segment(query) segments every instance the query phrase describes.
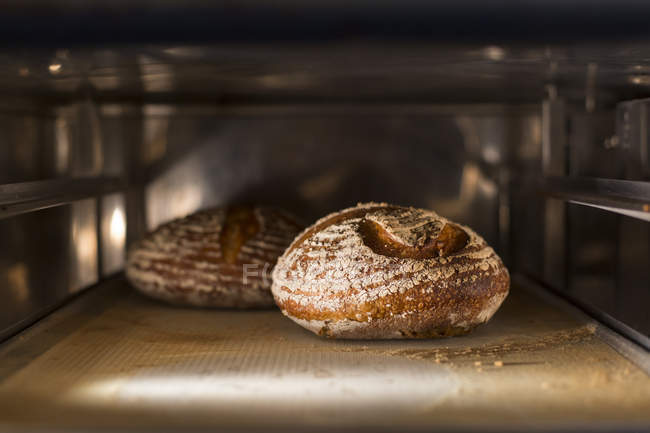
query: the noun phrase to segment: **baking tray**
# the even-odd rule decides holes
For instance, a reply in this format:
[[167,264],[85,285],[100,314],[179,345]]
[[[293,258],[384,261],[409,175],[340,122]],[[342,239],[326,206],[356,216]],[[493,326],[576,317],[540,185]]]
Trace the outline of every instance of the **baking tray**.
[[[468,430],[494,431],[529,430],[641,430],[650,428],[650,378],[643,367],[649,356],[557,300],[518,282],[514,284],[509,297],[490,323],[467,336],[437,340],[401,341],[339,341],[322,339],[298,327],[276,310],[239,311],[174,308],[136,294],[121,277],[93,288],[31,328],[8,341],[0,349],[0,427],[25,430],[42,429],[66,430],[91,428],[140,430],[161,429],[257,430],[270,431],[289,429],[371,431]],[[635,363],[612,348],[610,342],[628,351]]]

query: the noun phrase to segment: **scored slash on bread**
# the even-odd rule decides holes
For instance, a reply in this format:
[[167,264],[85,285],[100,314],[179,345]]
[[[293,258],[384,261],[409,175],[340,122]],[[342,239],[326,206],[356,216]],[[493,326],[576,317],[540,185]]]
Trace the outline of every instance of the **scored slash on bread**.
[[208,307],[251,308],[269,307],[274,305],[270,290],[270,272],[278,258],[302,228],[291,215],[274,208],[264,207],[237,206],[228,208],[222,207],[201,211],[161,226],[129,249],[125,274],[133,286],[146,295],[175,304]]
[[509,274],[501,260],[480,236],[467,227],[456,224],[430,211],[370,202],[326,216],[300,234],[278,261],[273,273],[272,293],[283,313],[300,325],[320,335],[338,338],[425,338],[464,334],[490,319],[509,292]]

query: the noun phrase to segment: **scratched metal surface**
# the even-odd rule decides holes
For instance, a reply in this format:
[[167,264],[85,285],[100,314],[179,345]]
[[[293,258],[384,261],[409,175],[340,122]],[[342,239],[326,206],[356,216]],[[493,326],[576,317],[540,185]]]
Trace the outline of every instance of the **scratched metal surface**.
[[152,301],[132,291],[122,279],[115,279],[87,293],[27,331],[6,343],[0,350],[0,426],[8,428],[82,429],[91,427],[140,429],[163,428],[282,428],[299,426],[306,429],[393,428],[421,430],[437,427],[462,429],[579,428],[586,426],[609,429],[650,427],[650,378],[600,339],[594,325],[555,306],[517,286],[492,321],[469,336],[442,340],[364,342],[324,340],[301,329],[275,310],[247,312],[182,309]]

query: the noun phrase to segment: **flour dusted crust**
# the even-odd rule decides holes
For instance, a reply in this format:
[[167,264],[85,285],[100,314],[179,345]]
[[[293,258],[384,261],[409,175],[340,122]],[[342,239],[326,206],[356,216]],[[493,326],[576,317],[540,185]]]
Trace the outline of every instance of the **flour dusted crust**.
[[207,307],[252,308],[268,307],[274,305],[270,291],[271,271],[278,258],[302,228],[291,216],[277,209],[265,207],[222,207],[198,212],[184,218],[172,221],[159,227],[130,249],[126,267],[126,275],[133,286],[146,295],[175,304]]
[[509,292],[509,274],[501,260],[482,238],[469,228],[454,223],[431,211],[373,203],[366,203],[326,216],[300,234],[278,261],[273,273],[272,291],[276,302],[284,314],[302,326],[322,336],[338,338],[428,338],[464,334],[490,319]]

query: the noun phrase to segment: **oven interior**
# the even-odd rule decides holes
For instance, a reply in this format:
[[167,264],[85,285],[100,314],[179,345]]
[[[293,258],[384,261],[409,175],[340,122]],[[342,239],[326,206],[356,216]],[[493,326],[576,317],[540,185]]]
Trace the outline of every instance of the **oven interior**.
[[[181,429],[352,431],[372,430],[545,431],[637,431],[650,427],[650,225],[650,110],[650,46],[646,43],[444,43],[358,40],[326,43],[173,43],[7,48],[0,55],[0,288],[4,301],[0,313],[0,425],[8,429]],[[282,206],[309,223],[330,212],[368,200],[428,208],[477,230],[503,258],[512,276],[511,294],[491,322],[465,337],[414,341],[334,341],[312,336],[276,311],[237,311],[176,308],[144,298],[132,290],[122,276],[126,247],[160,224],[210,206],[246,202]]]

